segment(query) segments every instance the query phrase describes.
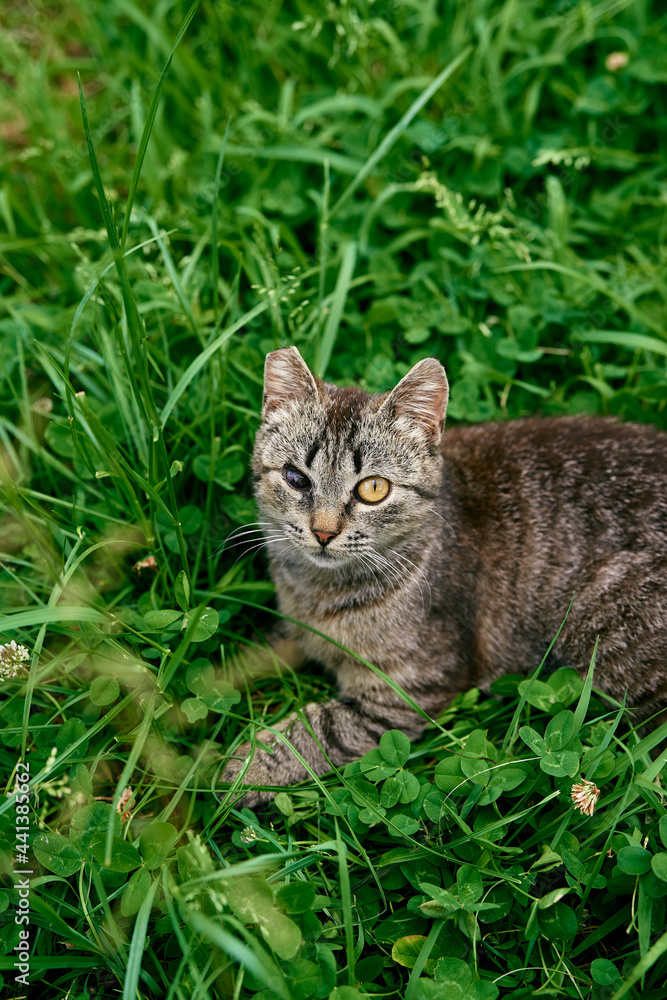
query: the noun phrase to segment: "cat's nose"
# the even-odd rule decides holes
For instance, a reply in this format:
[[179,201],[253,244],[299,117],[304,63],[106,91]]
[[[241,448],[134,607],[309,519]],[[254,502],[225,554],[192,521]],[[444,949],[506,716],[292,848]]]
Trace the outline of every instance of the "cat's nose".
[[321,546],[326,546],[332,538],[336,537],[340,533],[339,531],[333,532],[315,529],[316,528],[312,528],[313,533],[317,538]]

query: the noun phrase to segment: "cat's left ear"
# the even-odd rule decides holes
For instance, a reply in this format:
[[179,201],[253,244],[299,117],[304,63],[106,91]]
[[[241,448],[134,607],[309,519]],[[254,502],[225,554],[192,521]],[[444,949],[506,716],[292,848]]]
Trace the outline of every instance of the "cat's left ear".
[[435,358],[427,358],[416,364],[398,384],[382,405],[382,410],[389,410],[398,424],[408,432],[417,428],[425,437],[429,444],[437,443],[443,431],[449,393],[448,383],[443,366]]
[[270,352],[265,358],[264,392],[262,415],[263,419],[273,410],[292,401],[304,401],[317,395],[317,387],[313,376],[296,347],[289,347]]

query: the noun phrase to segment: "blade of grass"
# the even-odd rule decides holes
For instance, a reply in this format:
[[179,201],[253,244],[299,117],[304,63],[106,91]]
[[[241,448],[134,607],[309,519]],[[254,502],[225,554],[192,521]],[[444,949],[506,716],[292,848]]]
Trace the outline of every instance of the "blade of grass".
[[569,956],[571,960],[580,954],[591,949],[601,941],[609,934],[627,921],[627,910],[621,909],[584,937],[584,939],[573,948]]
[[329,160],[324,161],[324,183],[320,213],[319,237],[320,235],[319,256],[318,305],[318,309],[321,313],[325,291],[325,287],[328,247],[329,209],[330,187],[330,169]]
[[[51,770],[55,770],[71,757],[79,747],[91,740],[97,733],[102,731],[111,721],[133,702],[138,695],[138,690],[136,689],[127,695],[80,737],[59,754],[49,765],[48,770],[45,766],[35,775],[31,776],[30,783],[30,788],[38,788]],[[18,792],[14,792],[0,803],[0,816],[14,806]]]
[[624,347],[630,350],[635,350],[659,354],[667,357],[667,342],[642,334],[627,331],[595,330],[574,331],[570,339],[578,341],[594,343],[612,344]]
[[111,859],[114,830],[114,822],[116,818],[116,810],[122,794],[126,787],[142,752],[145,742],[148,737],[153,720],[155,703],[157,698],[157,690],[153,690],[147,700],[143,704],[144,716],[134,739],[132,747],[117,783],[111,804],[105,844],[105,863],[109,863]]
[[632,758],[635,762],[648,753],[665,740],[667,739],[667,723],[664,724],[652,732],[633,747],[631,751]]
[[[104,472],[113,473],[115,484],[121,487],[120,491],[141,526],[145,536],[150,535],[149,525],[135,491],[132,486],[130,480],[139,478],[139,485],[150,493],[152,489],[134,469],[132,463],[123,456],[114,439],[92,409],[84,393],[75,393],[73,387],[60,367],[39,343],[36,348],[44,355],[63,380],[74,408],[80,410],[92,438],[98,444],[101,454],[106,457],[109,469],[93,470],[95,474]],[[160,498],[158,504],[170,518],[174,517]]]
[[414,118],[433,95],[446,81],[465,61],[473,50],[472,44],[468,46],[438,74],[411,105],[399,121],[388,133],[345,190],[332,209],[330,215],[330,219],[334,217],[357,189],[370,175],[380,161],[390,150],[398,139],[406,130]]
[[577,911],[577,920],[581,921],[590,894],[593,889],[594,882],[601,871],[607,852],[610,848],[611,842],[618,824],[627,815],[627,811],[638,794],[633,783],[629,784],[625,789],[622,799],[612,817],[605,842],[598,854],[592,870],[589,874]]
[[164,262],[165,267],[194,337],[203,345],[204,341],[192,308],[183,291],[179,274],[165,243],[163,234],[161,234],[154,219],[143,211],[139,215],[145,220],[152,232]]
[[356,262],[357,252],[357,245],[355,241],[351,241],[344,249],[332,303],[323,334],[317,347],[315,365],[315,373],[323,378],[329,363],[338,332]]
[[[50,926],[57,935],[77,950],[90,951],[102,957],[106,955],[105,951],[99,948],[93,941],[81,934],[73,927],[65,921],[59,913],[45,900],[39,894],[35,893],[31,895],[31,909],[40,915],[47,926]],[[36,880],[31,884],[34,889]],[[49,877],[49,881],[54,880]]]
[[624,983],[613,995],[612,1000],[621,1000],[630,990],[636,981],[646,974],[649,970],[667,950],[667,932],[665,932],[655,943],[646,954],[634,968]]
[[[179,987],[185,966],[189,968],[192,981],[197,984],[201,979],[199,969],[192,957],[196,944],[185,939],[181,926],[181,922],[178,918],[171,895],[168,878],[168,869],[164,867],[162,873],[162,882],[164,898],[170,922],[176,939],[181,950],[181,958],[178,968],[173,976],[172,983],[165,1000],[171,1000]],[[210,1000],[210,995],[207,989],[202,992],[202,1000]],[[194,943],[199,939],[195,938]]]
[[195,377],[202,369],[214,353],[227,343],[236,332],[267,310],[269,303],[264,300],[245,313],[227,328],[193,360],[181,377],[169,396],[161,415],[162,425],[165,425],[177,402]]
[[80,76],[79,87],[80,102],[88,151],[95,184],[115,262],[127,318],[128,327],[136,361],[139,367],[138,379],[131,378],[130,383],[140,410],[163,465],[182,565],[192,590],[192,582],[185,542],[180,521],[163,431],[163,426],[159,419],[152,391],[148,362],[146,331],[142,320],[129,278],[125,257],[121,249],[111,206],[105,192],[93,144],[86,111]]
[[345,934],[345,947],[347,962],[347,974],[349,986],[354,987],[356,981],[355,968],[354,927],[352,909],[352,898],[347,860],[347,848],[341,837],[337,818],[335,824],[339,879],[341,892],[342,912]]
[[148,924],[148,920],[153,903],[153,899],[159,884],[157,879],[152,882],[137,914],[131,940],[123,989],[123,1000],[136,1000]]
[[595,664],[599,640],[599,635],[596,640],[590,663],[584,683],[583,688],[574,713],[575,733],[578,733],[582,726],[588,710],[592,688]]
[[662,337],[667,339],[667,329],[646,312],[637,308],[632,301],[625,296],[617,292],[609,285],[583,267],[578,270],[565,266],[553,261],[535,261],[528,263],[506,264],[501,268],[491,268],[492,273],[502,269],[503,273],[519,271],[535,271],[544,270],[556,272],[571,278],[599,291],[622,308],[630,315],[647,326]]
[[[33,646],[31,668],[29,674],[24,697],[21,739],[21,759],[25,761],[29,729],[30,713],[34,690],[37,680],[37,670],[48,623],[42,622]],[[80,561],[77,557],[77,552],[84,539],[78,539],[72,548],[61,576],[55,583],[51,591],[47,605],[47,609],[55,609],[72,574],[76,569]],[[81,558],[86,557],[87,551]]]
[[58,624],[66,622],[87,622],[100,624],[109,622],[109,615],[94,608],[59,606],[57,608],[49,607],[42,607],[26,611],[10,612],[0,618],[0,633],[12,631],[30,626],[48,624]]
[[252,949],[237,938],[223,929],[220,925],[202,914],[191,910],[188,914],[188,921],[195,930],[212,944],[231,956],[258,979],[285,1000],[289,1000],[289,994],[282,972],[256,940]]
[[104,223],[109,240],[128,318],[128,324],[136,363],[139,367],[139,385],[135,376],[129,379],[140,413],[147,426],[154,426],[154,406],[149,388],[147,400],[141,391],[141,387],[151,387],[145,350],[141,348],[144,341],[144,329],[130,284],[124,257],[121,250],[113,211],[104,187],[90,131],[80,75],[78,79],[80,101],[84,130],[92,172]]
[[575,597],[573,593],[567,612],[547,650],[539,666],[531,676],[529,685],[524,694],[521,696],[501,748],[501,754],[510,752],[518,736],[519,722],[533,683],[538,677],[550,653],[558,638],[568,616]]
[[221,176],[231,119],[231,114],[227,122],[216,167],[215,177],[211,224],[212,228],[211,243],[211,284],[213,301],[214,325],[218,327],[219,317],[219,300],[218,295],[219,261],[217,230],[220,186]]
[[111,909],[109,898],[99,870],[94,865],[90,865],[89,871],[99,899],[101,909],[104,915],[104,929],[107,936],[113,943],[116,955],[122,968],[120,979],[123,980],[126,973],[128,958],[126,945],[114,914]]
[[602,755],[609,745],[616,731],[622,720],[625,710],[625,703],[620,708],[615,718],[601,743],[599,744],[597,752],[586,768],[586,776],[587,780],[593,780],[597,768],[602,759]]
[[330,163],[331,168],[342,174],[351,175],[363,168],[363,163],[359,159],[341,154],[326,148],[310,146],[293,146],[271,145],[264,147],[237,145],[230,144],[228,148],[229,156],[254,158],[291,162],[300,162],[316,164],[322,166],[327,159]]
[[423,944],[412,968],[405,994],[404,1000],[412,1000],[415,993],[418,988],[418,981],[426,963],[435,945],[440,932],[445,922],[444,920],[435,920],[426,939]]
[[[115,268],[115,260],[102,269],[86,290],[76,309],[70,327],[65,349],[63,367],[66,379],[66,395],[69,411],[72,412],[73,406],[73,390],[69,384],[70,380],[70,363],[71,353],[74,343],[74,336],[86,307],[106,275]],[[128,381],[131,385],[133,377],[124,339],[118,337],[118,345]],[[124,252],[125,257],[129,257],[145,247],[155,243],[155,238],[151,237]],[[126,401],[116,393],[116,398],[120,409],[126,411]],[[137,440],[137,450],[142,446]]]
[[186,15],[180,27],[170,54],[166,62],[153,95],[142,134],[129,186],[122,231],[120,241],[120,248],[123,252],[126,244],[132,209],[143,164],[165,82],[169,72],[175,51],[188,28],[197,10],[200,0],[195,0]]

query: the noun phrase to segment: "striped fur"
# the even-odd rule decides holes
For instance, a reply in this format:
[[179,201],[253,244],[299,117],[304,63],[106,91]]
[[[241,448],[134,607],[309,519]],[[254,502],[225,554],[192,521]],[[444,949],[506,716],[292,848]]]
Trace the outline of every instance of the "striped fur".
[[[581,418],[535,419],[442,431],[448,394],[444,368],[432,358],[417,364],[391,393],[372,397],[354,388],[338,388],[314,378],[294,347],[267,356],[263,418],[254,449],[255,490],[280,611],[340,643],[295,626],[286,628],[302,659],[320,661],[336,675],[340,693],[336,701],[304,708],[307,724],[292,716],[279,727],[316,773],[348,762],[374,746],[386,728],[400,728],[413,739],[425,723],[386,682],[342,649],[341,645],[380,668],[432,717],[444,709],[454,695],[474,685],[484,688],[506,671],[526,672],[538,666],[576,591],[575,602],[551,656],[551,664],[587,669],[596,639],[600,635],[596,683],[620,701],[626,692],[641,721],[667,701],[667,438],[650,427]],[[284,743],[264,731],[258,736],[272,751],[259,749],[245,776],[246,783],[284,785],[306,778],[307,771]],[[364,504],[353,494],[357,482],[368,476],[384,476],[392,485],[388,497],[377,505]],[[311,488],[295,491],[284,478],[286,466],[306,476]],[[225,780],[237,774],[249,749],[245,746],[227,766]],[[314,530],[334,536],[322,546]]]

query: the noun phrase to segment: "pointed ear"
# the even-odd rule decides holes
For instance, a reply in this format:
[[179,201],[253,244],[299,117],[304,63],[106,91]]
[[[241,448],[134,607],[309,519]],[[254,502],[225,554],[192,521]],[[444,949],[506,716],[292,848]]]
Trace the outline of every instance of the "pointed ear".
[[317,388],[314,378],[295,346],[274,351],[267,355],[265,360],[264,393],[262,415],[263,419],[273,410],[291,401],[305,400],[317,395]]
[[449,392],[445,371],[440,362],[433,358],[427,358],[416,364],[406,376],[402,379],[384,402],[382,408],[391,411],[397,423],[408,431],[417,429],[424,435],[429,443],[437,443],[443,430]]

